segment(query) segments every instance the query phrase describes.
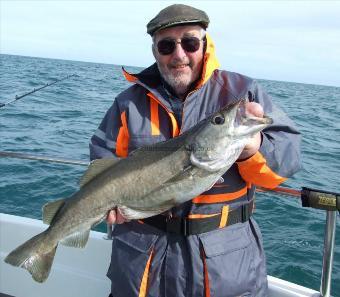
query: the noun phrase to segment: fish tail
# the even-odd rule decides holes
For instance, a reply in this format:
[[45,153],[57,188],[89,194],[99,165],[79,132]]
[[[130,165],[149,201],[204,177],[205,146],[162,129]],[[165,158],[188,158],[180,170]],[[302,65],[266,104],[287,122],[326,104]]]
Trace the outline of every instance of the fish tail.
[[35,236],[18,247],[10,253],[7,256],[4,261],[9,264],[14,266],[21,267],[29,271],[35,281],[42,283],[47,279],[50,272],[53,261],[57,247],[57,244],[53,245],[46,240],[46,231]]

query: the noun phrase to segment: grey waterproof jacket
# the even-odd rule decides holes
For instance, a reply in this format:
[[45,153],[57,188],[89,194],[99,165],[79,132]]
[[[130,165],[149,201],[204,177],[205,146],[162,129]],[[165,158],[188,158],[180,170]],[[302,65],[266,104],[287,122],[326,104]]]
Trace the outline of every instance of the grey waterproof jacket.
[[270,115],[274,120],[273,124],[262,132],[262,143],[259,151],[249,159],[235,163],[223,177],[223,182],[215,185],[208,191],[188,202],[171,210],[171,215],[195,220],[202,219],[221,214],[221,225],[215,230],[195,235],[187,236],[165,232],[140,221],[134,221],[115,226],[113,233],[112,256],[111,263],[107,274],[112,283],[112,297],[206,297],[267,296],[266,266],[260,230],[253,218],[243,223],[238,223],[227,226],[228,212],[254,200],[255,186],[274,188],[284,181],[300,168],[300,135],[289,118],[277,107],[255,81],[245,76],[235,73],[219,70],[212,41],[207,35],[207,47],[204,58],[204,66],[201,80],[184,101],[182,119],[180,128],[164,87],[156,63],[135,76],[124,71],[125,76],[133,85],[117,96],[91,140],[90,147],[90,159],[113,157],[125,157],[136,148],[172,138],[192,127],[227,104],[240,99],[247,99],[261,104],[265,113]]

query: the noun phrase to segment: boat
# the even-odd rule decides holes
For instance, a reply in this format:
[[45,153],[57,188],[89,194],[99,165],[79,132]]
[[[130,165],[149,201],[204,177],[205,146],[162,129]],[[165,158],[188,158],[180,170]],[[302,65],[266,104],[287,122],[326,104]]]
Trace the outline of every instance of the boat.
[[[111,246],[111,242],[105,233],[95,231],[91,231],[89,241],[84,249],[78,249],[59,245],[51,272],[47,281],[41,284],[33,281],[30,274],[26,270],[17,268],[4,263],[5,256],[14,248],[31,237],[45,230],[46,226],[39,220],[0,213],[0,297],[74,297],[78,296],[87,297],[108,297],[110,290],[110,280],[105,276],[110,262]],[[272,276],[268,276],[269,292],[269,297],[313,297],[320,296],[319,292]]]

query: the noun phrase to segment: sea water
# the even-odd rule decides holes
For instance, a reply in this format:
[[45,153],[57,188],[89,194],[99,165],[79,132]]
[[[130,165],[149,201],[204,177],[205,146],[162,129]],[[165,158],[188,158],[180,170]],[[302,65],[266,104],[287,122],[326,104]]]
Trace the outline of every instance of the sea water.
[[[123,77],[120,65],[115,65],[4,55],[0,55],[1,62],[0,91],[0,103],[5,103],[27,92],[74,73],[74,76],[34,93],[0,109],[0,151],[11,151],[88,161],[89,156],[88,144],[90,138],[97,128],[106,111],[112,103],[116,95],[130,85]],[[331,191],[340,192],[340,147],[339,143],[340,129],[340,88],[335,87],[265,80],[258,80],[276,104],[282,108],[294,121],[303,137],[302,145],[303,169],[283,185],[288,187],[297,188],[304,186]],[[324,211],[302,207],[298,198],[281,196],[271,192],[257,194],[255,217],[262,230],[267,258],[269,274],[319,291],[321,274],[325,217]],[[78,182],[85,169],[84,165],[70,165],[6,158],[0,158],[0,212],[40,219],[42,205],[50,201],[68,196],[78,189]],[[332,290],[333,296],[340,297],[340,219],[338,215],[333,273]],[[127,67],[130,72],[139,72],[141,68]]]

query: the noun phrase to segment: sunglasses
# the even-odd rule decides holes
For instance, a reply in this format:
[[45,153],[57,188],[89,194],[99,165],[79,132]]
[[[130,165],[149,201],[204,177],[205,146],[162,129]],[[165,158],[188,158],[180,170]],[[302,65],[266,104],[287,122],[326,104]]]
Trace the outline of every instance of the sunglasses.
[[158,51],[161,55],[169,55],[173,53],[175,49],[177,44],[180,43],[182,48],[187,52],[193,53],[197,51],[200,47],[200,41],[202,40],[196,37],[185,37],[178,41],[174,39],[166,38],[161,40],[157,43],[157,47]]

